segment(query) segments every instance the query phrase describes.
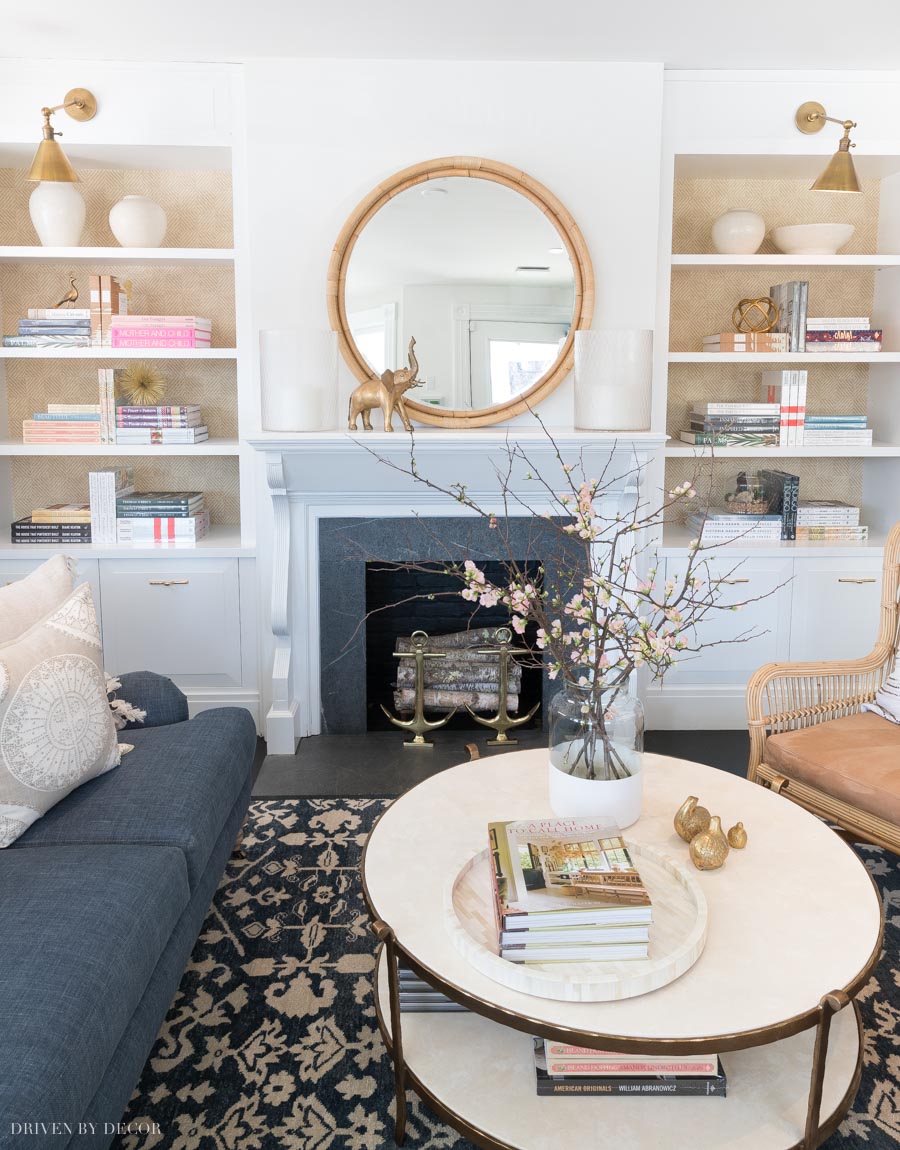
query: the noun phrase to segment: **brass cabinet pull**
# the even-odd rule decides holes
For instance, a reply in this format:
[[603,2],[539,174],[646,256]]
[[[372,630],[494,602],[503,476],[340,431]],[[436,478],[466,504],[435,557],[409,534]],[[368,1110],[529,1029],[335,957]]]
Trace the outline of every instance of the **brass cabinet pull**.
[[732,579],[723,579],[718,581],[722,584],[729,585],[742,584],[746,584],[750,582],[750,578],[734,578]]
[[150,586],[167,586],[186,585],[190,583],[188,579],[157,579],[148,581]]
[[874,583],[877,581],[875,577],[838,577],[838,583],[867,584]]

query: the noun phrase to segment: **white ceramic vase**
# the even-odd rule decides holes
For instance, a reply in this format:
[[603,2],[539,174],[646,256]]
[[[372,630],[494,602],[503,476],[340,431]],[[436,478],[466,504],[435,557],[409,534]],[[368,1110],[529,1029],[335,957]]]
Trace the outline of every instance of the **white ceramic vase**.
[[29,210],[32,222],[43,246],[79,246],[86,215],[85,203],[76,186],[70,182],[40,181],[32,192],[29,202]]
[[716,251],[722,254],[753,254],[757,252],[764,238],[766,229],[765,221],[759,214],[749,210],[739,209],[730,209],[715,220],[712,227],[712,241]]
[[162,244],[167,228],[167,215],[160,205],[146,197],[138,195],[128,195],[113,206],[109,214],[109,224],[114,236],[122,247],[158,247]]

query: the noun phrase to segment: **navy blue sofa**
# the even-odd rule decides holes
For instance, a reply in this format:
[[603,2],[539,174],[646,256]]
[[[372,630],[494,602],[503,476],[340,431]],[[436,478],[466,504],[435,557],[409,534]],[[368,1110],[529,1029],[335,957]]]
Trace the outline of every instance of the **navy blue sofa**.
[[186,698],[167,678],[145,672],[121,676],[121,697],[147,710],[147,720],[123,736],[136,747],[117,768],[74,791],[0,855],[0,1149],[5,1150],[100,1150],[109,1145],[174,995],[248,807],[257,730],[249,712],[236,707],[206,711],[189,721]]

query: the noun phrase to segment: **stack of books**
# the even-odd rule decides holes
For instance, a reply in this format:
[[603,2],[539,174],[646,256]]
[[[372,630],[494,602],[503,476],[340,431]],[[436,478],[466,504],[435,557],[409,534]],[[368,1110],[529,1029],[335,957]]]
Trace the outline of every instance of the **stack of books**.
[[203,493],[198,491],[133,491],[119,496],[116,501],[116,524],[117,542],[124,544],[191,546],[208,533],[210,520]]
[[808,350],[819,352],[880,352],[882,347],[883,329],[872,329],[870,317],[822,317],[808,319],[806,335]]
[[769,514],[778,514],[781,518],[781,539],[791,541],[796,539],[799,499],[800,477],[784,471],[769,469],[763,469],[756,472],[757,480],[763,487],[769,507]]
[[782,353],[789,350],[787,333],[782,332],[747,333],[721,332],[703,337],[703,352],[724,353],[738,352],[768,354]]
[[719,446],[773,446],[779,444],[781,431],[781,408],[777,402],[765,403],[695,403],[690,415],[690,428],[680,433],[680,437],[683,441],[697,445]]
[[727,1081],[718,1055],[658,1056],[628,1055],[569,1045],[534,1037],[534,1054],[537,1094],[544,1096],[557,1095],[726,1096]]
[[804,443],[808,446],[871,446],[873,441],[873,430],[867,426],[867,419],[866,415],[849,414],[845,415],[807,415],[805,419],[804,432]]
[[209,349],[211,345],[211,320],[193,316],[141,315],[114,316],[111,321],[111,346],[120,349],[179,348],[190,349],[195,348]]
[[116,422],[115,439],[117,444],[195,444],[208,440],[208,429],[202,422],[202,415],[198,405],[172,405],[168,406],[121,406],[116,409]]
[[3,337],[3,346],[11,348],[50,348],[87,347],[91,345],[91,314],[90,309],[54,308],[50,309],[29,309],[27,319],[18,320],[18,335]]
[[607,820],[591,818],[559,818],[490,823],[488,828],[491,856],[499,956],[514,963],[577,963],[647,958],[652,910],[650,898],[618,828]]
[[769,295],[779,309],[778,319],[773,330],[787,335],[787,352],[805,352],[806,344],[808,301],[808,281],[790,281],[786,283],[770,286]]
[[89,499],[92,542],[96,544],[111,545],[117,543],[117,498],[134,492],[134,475],[132,466],[126,466],[89,472]]
[[22,422],[22,441],[26,444],[100,444],[104,442],[101,432],[101,418],[99,404],[49,404],[47,412],[34,413],[33,418]]
[[90,280],[90,309],[91,343],[95,346],[112,347],[111,334],[112,318],[126,315],[128,310],[128,295],[125,289],[114,275],[91,275]]
[[30,516],[11,523],[11,542],[16,543],[83,544],[92,542],[90,508],[88,504],[58,504],[34,509]]
[[860,508],[837,501],[819,500],[804,500],[799,503],[797,515],[797,539],[806,542],[841,542],[864,543],[868,540],[868,527],[859,523],[860,515]]
[[685,522],[692,535],[704,545],[724,544],[735,541],[748,542],[767,542],[780,541],[782,537],[782,515],[773,513],[756,515],[750,514],[734,514],[725,509],[712,507],[705,516],[699,512],[689,516]]
[[763,371],[760,398],[762,402],[779,404],[779,446],[802,446],[804,442],[804,432],[807,396],[807,372],[802,370]]
[[445,995],[417,976],[412,970],[399,965],[399,993],[401,1013],[465,1012],[466,1008],[450,999]]

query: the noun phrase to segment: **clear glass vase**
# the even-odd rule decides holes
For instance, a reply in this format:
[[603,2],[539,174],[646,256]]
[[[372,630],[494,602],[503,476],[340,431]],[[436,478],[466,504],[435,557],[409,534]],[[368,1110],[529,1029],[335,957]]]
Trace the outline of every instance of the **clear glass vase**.
[[550,753],[549,758],[550,802],[555,813],[562,815],[607,815],[621,827],[628,826],[640,816],[643,772],[644,713],[642,703],[622,685],[603,689],[568,683],[552,699],[549,708]]

